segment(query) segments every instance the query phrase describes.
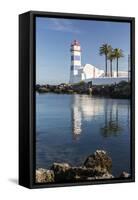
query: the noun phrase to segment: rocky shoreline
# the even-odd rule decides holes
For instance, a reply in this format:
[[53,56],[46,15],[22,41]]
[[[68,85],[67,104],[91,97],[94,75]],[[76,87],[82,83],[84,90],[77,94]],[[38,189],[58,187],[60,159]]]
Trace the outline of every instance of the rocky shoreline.
[[47,84],[43,85],[36,85],[36,90],[39,94],[46,93],[66,94],[87,94],[97,96],[115,98],[120,98],[129,99],[130,97],[130,84],[129,82],[121,81],[121,82],[117,84],[103,85],[93,85],[89,83],[86,83],[82,81],[80,83],[72,84],[74,85],[62,83],[58,85],[51,85]]
[[[99,179],[110,179],[115,178],[112,174],[112,160],[108,155],[106,151],[100,150],[96,150],[92,155],[88,156],[84,163],[80,166],[78,167],[69,165],[68,163],[53,163],[53,164],[50,169],[46,169],[40,168],[36,169],[36,183],[50,183],[54,182],[59,183],[72,182],[89,181]],[[122,172],[120,176],[120,178],[129,178],[129,176],[131,175],[126,172]]]

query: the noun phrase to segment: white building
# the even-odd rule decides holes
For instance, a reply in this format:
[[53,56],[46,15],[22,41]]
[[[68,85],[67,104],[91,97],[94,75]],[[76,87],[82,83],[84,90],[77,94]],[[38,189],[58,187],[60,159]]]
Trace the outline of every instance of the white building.
[[89,79],[94,78],[104,77],[104,70],[101,70],[90,64],[85,64],[82,69],[82,75],[81,79],[85,81],[85,80]]
[[117,77],[117,75],[116,71],[114,71],[112,72],[112,76],[111,78],[109,73],[108,73],[106,78],[105,75],[104,70],[101,70],[94,66],[90,64],[81,65],[81,47],[79,42],[75,40],[74,40],[71,45],[71,50],[70,48],[71,54],[71,60],[70,77],[70,81],[69,81],[71,84],[81,82],[79,81],[83,81],[87,82],[91,81],[95,84],[106,84],[117,83],[123,80],[128,81],[128,72],[120,71],[119,72],[119,77]]

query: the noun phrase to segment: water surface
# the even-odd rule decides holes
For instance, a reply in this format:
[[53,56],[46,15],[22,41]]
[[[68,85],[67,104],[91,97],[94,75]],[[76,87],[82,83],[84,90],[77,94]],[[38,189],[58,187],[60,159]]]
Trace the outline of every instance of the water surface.
[[82,164],[85,160],[87,156],[91,154],[98,149],[102,149],[108,152],[112,159],[113,163],[113,175],[119,176],[122,171],[130,172],[130,100],[92,97],[87,95],[76,95],[56,94],[52,94],[36,94],[36,167],[49,168],[53,162],[67,162],[71,164],[77,166]]

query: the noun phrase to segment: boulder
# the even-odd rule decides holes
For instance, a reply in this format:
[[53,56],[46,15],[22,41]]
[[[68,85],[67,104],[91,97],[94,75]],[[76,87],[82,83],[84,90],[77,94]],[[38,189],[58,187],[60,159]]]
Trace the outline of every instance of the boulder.
[[123,171],[120,176],[120,178],[129,178],[130,176],[130,174],[124,171]]
[[[39,183],[57,182],[58,183],[72,182],[83,181],[89,181],[97,179],[109,179],[114,178],[112,174],[111,173],[112,165],[112,161],[105,151],[101,150],[97,150],[95,153],[87,157],[87,158],[83,165],[78,167],[75,166],[73,167],[67,163],[53,163],[50,170],[40,168],[36,170],[36,182]],[[123,172],[121,176],[127,176],[127,174]]]
[[108,173],[110,174],[112,169],[112,159],[108,156],[106,152],[102,150],[97,150],[95,153],[89,156],[88,157],[84,163],[84,166],[87,168],[91,168],[95,171],[95,175],[101,176],[102,175]]
[[72,182],[83,181],[99,179],[104,179],[113,178],[112,174],[106,171],[107,172],[103,172],[103,170],[101,174],[101,170],[97,172],[98,171],[94,169],[96,168],[90,168],[83,166],[76,167],[72,167],[67,163],[54,163],[52,167],[51,166],[51,170],[53,170],[55,177],[55,181],[58,182]]
[[44,169],[42,168],[38,168],[36,171],[36,183],[45,183],[54,182],[54,172],[51,170]]
[[51,170],[58,171],[65,171],[71,167],[68,163],[53,163],[52,168],[51,166]]
[[83,181],[87,180],[88,177],[92,177],[94,176],[94,172],[93,169],[84,167],[79,166],[81,167],[73,167],[69,168],[66,172],[66,177],[65,175],[66,181]]
[[68,182],[80,180],[88,180],[86,179],[90,176],[94,176],[93,169],[84,167],[72,167],[67,163],[54,163],[52,167],[51,166],[51,170],[53,170],[55,177],[55,181],[58,182]]
[[100,174],[102,173],[96,173],[98,172],[94,170],[96,169],[91,168],[87,168],[83,166],[84,167],[74,167],[70,168],[67,172],[66,170],[66,181],[85,181],[89,180],[102,179],[108,179],[113,178],[112,174],[108,173],[109,172],[104,173]]
[[109,173],[105,173],[107,174],[104,174],[100,176],[87,177],[86,181],[87,180],[89,180],[89,181],[93,180],[106,179],[111,179],[115,177],[111,174]]
[[56,182],[62,182],[66,180],[67,179],[67,175],[68,171],[71,167],[68,163],[53,163],[52,168],[51,166],[51,170],[53,170],[54,171],[55,179]]

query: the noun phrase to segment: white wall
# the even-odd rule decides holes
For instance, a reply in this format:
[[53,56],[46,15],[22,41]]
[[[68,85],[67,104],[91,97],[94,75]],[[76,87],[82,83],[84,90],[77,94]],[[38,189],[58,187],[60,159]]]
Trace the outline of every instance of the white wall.
[[[29,190],[17,185],[18,169],[17,165],[18,161],[18,14],[30,10],[56,11],[65,12],[69,12],[110,15],[127,16],[133,16],[138,17],[137,4],[137,0],[128,0],[122,1],[118,0],[114,1],[108,0],[89,0],[81,1],[67,0],[69,1],[61,0],[41,0],[37,1],[31,0],[2,0],[0,6],[0,89],[1,87],[0,94],[1,95],[0,102],[0,175],[0,200],[6,199],[23,200],[27,199],[38,200],[48,199],[53,200],[61,200],[65,199],[68,200],[75,199],[82,200],[86,199],[107,200],[124,200],[137,199],[138,191],[138,182],[134,183],[101,185],[80,187],[60,188],[47,189]],[[136,85],[138,85],[138,71],[136,66]],[[138,86],[136,89],[136,102],[138,102]],[[136,20],[136,31],[138,31],[138,19]],[[137,151],[138,153],[138,141],[136,141]],[[138,155],[136,158],[136,164],[138,164]],[[136,136],[138,131],[137,126],[136,127]],[[136,111],[138,111],[138,107],[136,105]],[[137,116],[136,112],[136,121],[138,121]]]
[[92,81],[92,84],[97,85],[102,85],[111,84],[118,83],[122,81],[128,81],[128,78],[126,77],[122,77],[114,78],[116,77],[109,78],[111,77],[107,77],[105,78],[99,78],[87,79],[86,82]]

